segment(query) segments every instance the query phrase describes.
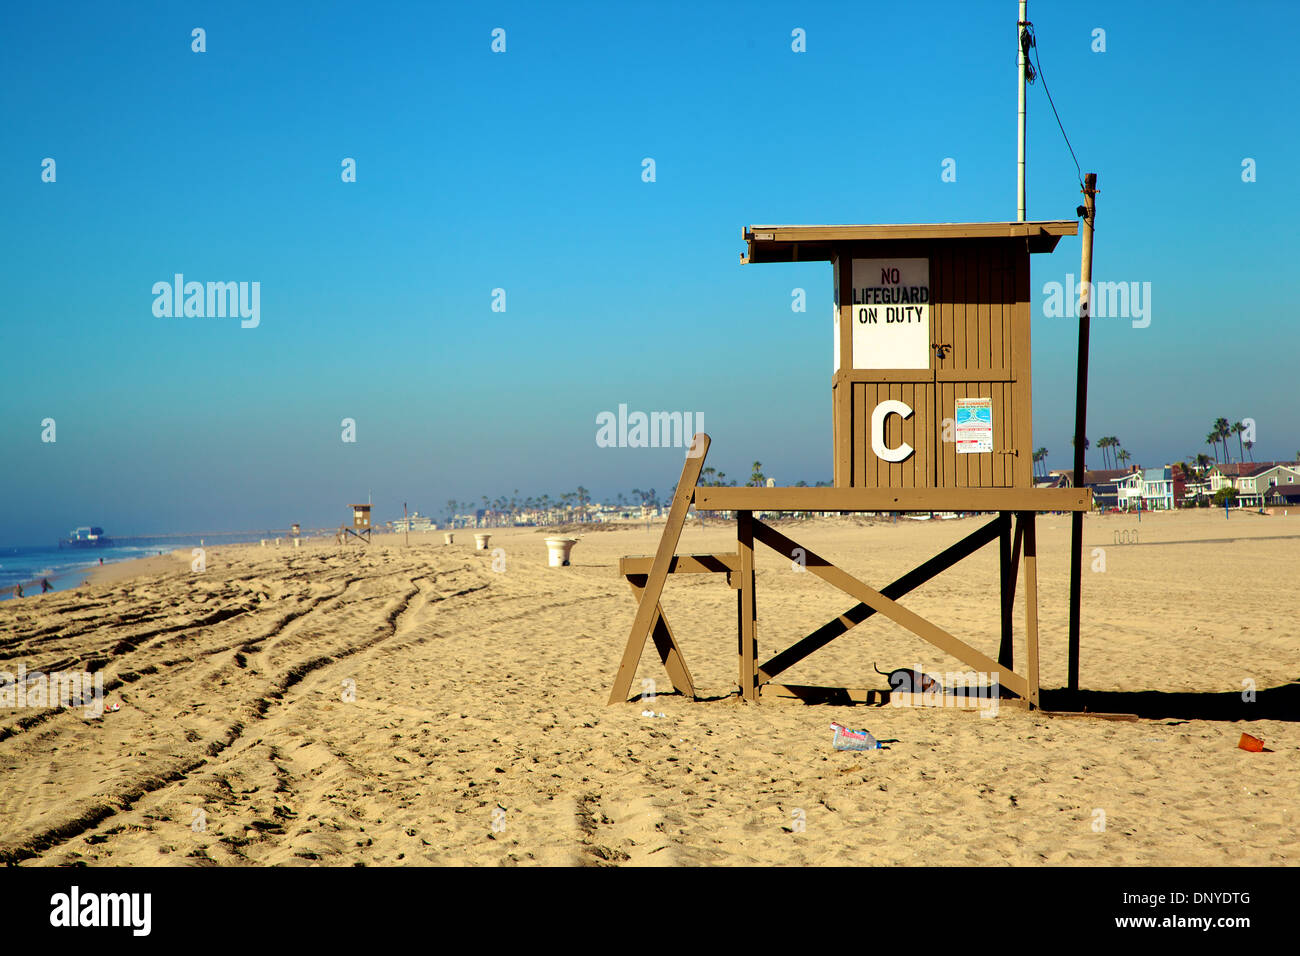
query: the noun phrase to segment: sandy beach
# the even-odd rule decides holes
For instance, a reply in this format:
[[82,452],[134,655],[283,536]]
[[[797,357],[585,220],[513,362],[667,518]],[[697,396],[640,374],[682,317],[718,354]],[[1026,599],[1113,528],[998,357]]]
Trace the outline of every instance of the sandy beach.
[[[1055,716],[1006,705],[992,718],[953,709],[819,706],[769,699],[750,705],[731,696],[736,680],[735,596],[719,575],[674,575],[662,601],[703,699],[677,697],[649,647],[633,687],[651,677],[661,691],[653,703],[605,704],[636,605],[616,566],[620,555],[654,553],[660,526],[582,530],[571,568],[547,568],[543,530],[493,529],[491,546],[504,549],[504,569],[462,529],[447,547],[440,533],[377,537],[370,547],[312,540],[301,548],[211,547],[201,574],[182,553],[102,569],[81,589],[0,604],[0,671],[103,671],[107,712],[90,720],[78,709],[0,707],[0,861],[25,865],[776,865],[875,864],[1281,865],[1300,862],[1300,687],[1294,623],[1300,517],[1195,511],[1085,519],[1085,555],[1104,548],[1105,571],[1085,570],[1081,683],[1114,711],[1144,715],[1138,721]],[[988,520],[868,523],[845,519],[798,523],[791,534],[878,587]],[[782,676],[790,682],[887,687],[873,669],[919,666],[936,674],[967,669],[878,615]],[[998,616],[996,549],[986,549],[906,598],[903,603],[996,657]],[[758,551],[759,655],[784,647],[854,602],[763,548]],[[1039,517],[1043,688],[1065,686],[1069,517]],[[688,525],[679,553],[735,550],[734,524]],[[838,720],[891,742],[886,750],[834,752],[829,723]],[[1273,753],[1248,753],[1236,747],[1243,730],[1263,739]],[[1244,680],[1258,688],[1255,704],[1240,703]],[[1116,531],[1137,532],[1136,543],[1117,544]],[[1023,608],[1017,600],[1017,641],[1023,638]]]

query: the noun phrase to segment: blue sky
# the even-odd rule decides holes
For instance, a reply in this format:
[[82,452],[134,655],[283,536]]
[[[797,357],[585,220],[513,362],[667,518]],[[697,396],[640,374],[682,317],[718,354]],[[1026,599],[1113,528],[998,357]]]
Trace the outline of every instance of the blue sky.
[[[589,489],[598,496],[674,483],[680,450],[597,448],[595,415],[616,408],[701,411],[714,442],[709,463],[741,479],[756,458],[783,484],[831,477],[829,265],[738,265],[748,223],[1001,221],[1015,218],[1015,2],[969,3],[341,4],[175,3],[8,5],[0,15],[0,170],[6,227],[0,235],[5,354],[0,390],[1,493],[8,503],[0,543],[37,543],[92,521],[118,533],[324,525],[344,520],[344,504],[372,493],[381,520],[410,507],[440,515],[447,499]],[[1094,321],[1089,437],[1116,433],[1138,462],[1153,465],[1201,451],[1213,418],[1256,419],[1256,459],[1293,456],[1300,442],[1293,401],[1298,334],[1288,307],[1298,268],[1290,208],[1298,150],[1292,64],[1300,7],[1262,2],[1243,18],[1210,3],[1029,4],[1045,76],[1084,169],[1100,173],[1095,279],[1152,283],[1152,325]],[[1056,468],[1070,461],[1076,324],[1034,313],[1034,437]],[[1074,167],[1039,84],[1030,88],[1028,216],[1070,219],[1080,199]],[[180,272],[197,281],[260,281],[262,322],[153,316],[151,286]],[[1033,293],[1079,269],[1077,237],[1034,259]],[[792,288],[807,289],[807,312],[790,311]],[[341,182],[342,158],[356,159],[357,182]],[[57,443],[40,442],[44,418],[56,419]],[[193,27],[206,29],[206,53],[191,52]],[[41,182],[43,158],[56,159],[57,182]],[[944,158],[957,160],[957,182],[940,181]],[[792,29],[806,30],[807,53],[791,51]],[[492,312],[492,289],[506,289],[507,311]],[[1256,160],[1258,181],[1242,182],[1243,158]],[[656,182],[642,182],[642,158],[656,160]],[[506,29],[506,53],[489,49],[496,27]],[[347,417],[357,421],[355,444],[339,439]],[[1106,30],[1106,52],[1091,52],[1096,27]]]

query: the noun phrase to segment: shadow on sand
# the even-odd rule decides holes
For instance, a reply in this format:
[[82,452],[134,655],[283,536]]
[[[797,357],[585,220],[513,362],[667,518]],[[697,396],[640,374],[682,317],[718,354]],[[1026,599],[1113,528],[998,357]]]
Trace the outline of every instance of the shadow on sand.
[[1083,712],[1101,714],[1130,714],[1146,719],[1179,718],[1189,720],[1247,721],[1262,720],[1300,721],[1300,680],[1257,691],[1253,701],[1246,702],[1241,691],[1216,693],[1202,692],[1127,691],[1083,691],[1072,693],[1065,689],[1041,690],[1040,704],[1046,711]]
[[[1257,691],[1253,701],[1243,701],[1242,692],[1093,691],[1070,692],[1064,688],[1040,690],[1040,703],[1043,711],[1064,715],[1075,713],[1082,714],[1135,716],[1142,719],[1168,719],[1234,721],[1274,720],[1300,722],[1300,680]],[[843,688],[786,685],[787,695],[801,700],[807,704],[888,706],[889,690],[873,690],[855,693]],[[696,702],[717,702],[737,699],[734,693],[697,697]],[[679,691],[660,692],[659,697],[687,699]],[[639,697],[632,697],[629,703],[643,703]]]

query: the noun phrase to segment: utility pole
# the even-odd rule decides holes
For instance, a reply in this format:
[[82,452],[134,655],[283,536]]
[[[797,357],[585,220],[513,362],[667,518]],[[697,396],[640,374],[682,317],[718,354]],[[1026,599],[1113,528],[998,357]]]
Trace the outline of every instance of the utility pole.
[[[1083,216],[1081,274],[1079,293],[1079,323],[1075,437],[1074,446],[1074,488],[1084,488],[1084,465],[1091,298],[1095,203],[1097,174],[1085,174],[1083,190],[1086,204],[1078,209]],[[1071,517],[1071,563],[1068,650],[1068,690],[1077,694],[1079,687],[1081,580],[1083,513],[1075,510]]]
[[1017,221],[1022,222],[1026,221],[1026,199],[1025,178],[1026,156],[1026,97],[1027,75],[1027,51],[1023,33],[1027,30],[1027,0],[1019,0],[1019,17],[1017,27],[1018,65],[1018,115],[1017,180]]
[[407,513],[407,503],[404,501],[404,528],[405,534],[404,545],[409,547],[409,517]]

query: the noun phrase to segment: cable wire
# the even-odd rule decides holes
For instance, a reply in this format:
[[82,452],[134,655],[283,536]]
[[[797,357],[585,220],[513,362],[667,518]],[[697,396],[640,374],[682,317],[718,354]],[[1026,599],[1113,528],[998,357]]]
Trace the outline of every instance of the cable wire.
[[1035,68],[1027,78],[1028,82],[1032,83],[1035,78],[1040,79],[1061,132],[1075,164],[1080,186],[1083,187],[1083,178],[1080,164],[1074,151],[1046,83],[1038,53],[1036,35],[1032,23],[1026,23],[1024,32],[1028,37],[1028,44],[1022,39],[1022,45],[1033,51],[1034,63]]

